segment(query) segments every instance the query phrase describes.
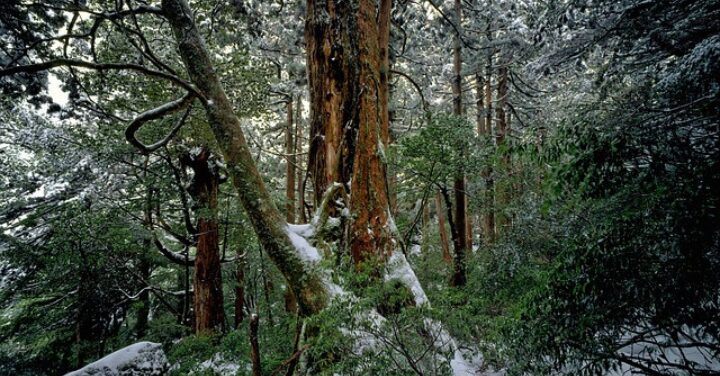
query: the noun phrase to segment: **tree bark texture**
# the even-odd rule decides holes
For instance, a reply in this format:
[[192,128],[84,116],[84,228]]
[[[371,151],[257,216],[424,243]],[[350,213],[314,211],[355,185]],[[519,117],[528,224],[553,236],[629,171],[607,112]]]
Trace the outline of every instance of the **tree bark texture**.
[[219,247],[218,194],[220,182],[220,175],[216,165],[211,159],[211,152],[206,148],[201,148],[199,153],[183,157],[183,163],[195,172],[189,191],[194,200],[198,232],[196,236],[197,248],[194,267],[194,276],[193,280],[194,292],[195,332],[199,334],[209,332],[224,332],[225,326],[222,283],[222,274]]
[[352,220],[349,243],[353,260],[357,265],[372,258],[384,259],[392,249],[388,185],[386,173],[385,148],[390,139],[389,131],[388,94],[390,15],[392,3],[388,0],[335,1],[308,0],[305,36],[306,40],[311,103],[309,169],[314,183],[316,208],[321,201],[322,195],[333,182],[341,182],[351,193],[350,207]]
[[380,87],[380,63],[379,29],[376,17],[376,0],[359,0],[353,9],[356,23],[350,27],[351,39],[357,42],[355,53],[357,57],[359,89],[357,94],[359,105],[352,108],[359,120],[357,143],[352,179],[350,208],[353,221],[351,226],[350,243],[351,254],[356,265],[372,259],[385,259],[392,251],[394,230],[390,221],[390,212],[386,170],[384,144],[388,131],[384,126],[382,113],[387,113],[387,102],[383,100]]
[[452,257],[450,252],[449,239],[446,227],[446,223],[444,211],[444,207],[442,203],[442,196],[440,191],[436,191],[435,204],[436,212],[438,220],[438,229],[440,237],[442,252],[443,259],[446,263],[451,264],[452,262]]
[[268,192],[255,164],[239,121],[215,71],[203,39],[195,24],[192,12],[187,4],[186,0],[162,0],[162,9],[173,30],[178,49],[191,81],[204,97],[202,101],[210,127],[222,152],[239,199],[247,214],[259,239],[269,256],[288,282],[298,299],[301,314],[311,314],[317,312],[325,306],[327,299],[327,294],[321,281],[317,275],[309,272],[307,267],[300,258],[297,250],[290,239],[286,222],[274,203]]
[[353,47],[358,41],[350,38],[350,23],[353,17],[351,13],[352,2],[333,0],[307,0],[305,34],[310,101],[310,147],[308,161],[308,170],[313,182],[315,208],[322,200],[322,196],[329,186],[336,182],[342,182],[347,189],[352,174],[357,124],[354,108],[358,105],[357,100],[358,85],[357,78],[357,65],[352,55]]

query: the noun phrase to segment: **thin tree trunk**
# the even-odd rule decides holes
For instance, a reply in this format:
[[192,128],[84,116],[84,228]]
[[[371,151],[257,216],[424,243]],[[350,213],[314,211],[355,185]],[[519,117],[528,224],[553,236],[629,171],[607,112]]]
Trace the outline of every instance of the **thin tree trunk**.
[[[138,339],[145,337],[148,328],[150,308],[150,290],[144,289],[140,294],[138,298],[140,304],[138,308],[137,319],[135,325],[135,334]],[[150,281],[151,265],[149,258],[152,238],[148,237],[143,240],[143,253],[140,258],[138,267],[140,275],[144,281]],[[147,187],[147,193],[145,203],[143,219],[146,225],[150,222],[152,213],[153,187]],[[146,159],[145,166],[147,172],[147,163],[149,159]],[[145,172],[143,179],[147,177]]]
[[305,158],[299,152],[303,150],[302,145],[304,135],[303,134],[303,124],[301,116],[302,110],[302,97],[298,95],[296,102],[296,112],[295,127],[296,131],[295,142],[295,149],[298,153],[297,164],[297,180],[296,178],[297,185],[298,199],[297,201],[298,205],[299,223],[307,223],[307,217],[305,214],[305,178],[307,175],[307,167],[303,168],[305,164]]
[[423,206],[422,211],[422,228],[421,232],[422,236],[421,241],[422,241],[421,246],[421,250],[424,255],[427,250],[430,243],[429,235],[431,223],[430,216],[430,195],[428,194]]
[[287,165],[286,172],[286,197],[287,201],[286,206],[286,220],[290,223],[295,223],[295,209],[296,205],[295,201],[295,181],[297,157],[296,159],[295,136],[293,104],[292,96],[290,97],[287,103],[287,116],[286,139],[286,161]]
[[[140,304],[138,308],[137,317],[134,329],[135,329],[136,338],[140,339],[145,337],[148,328],[150,309],[150,290],[144,289],[139,295],[138,300]],[[142,255],[139,265],[139,273],[144,281],[149,281],[150,278],[151,266],[148,260],[146,259],[147,255]],[[151,246],[149,237],[143,241],[143,250],[148,253]]]
[[452,256],[450,252],[449,240],[446,227],[446,223],[444,211],[444,205],[443,207],[441,192],[437,190],[435,200],[436,213],[438,218],[438,229],[440,237],[443,259],[446,263],[451,264],[452,262]]
[[255,376],[262,376],[262,372],[260,354],[258,338],[259,318],[255,313],[250,316],[249,336],[251,347],[251,353],[252,375]]
[[510,155],[507,149],[507,116],[505,108],[506,107],[508,91],[508,61],[501,61],[498,70],[497,104],[496,111],[496,120],[497,124],[496,133],[496,143],[501,153],[500,162],[500,168],[503,173],[504,181],[497,185],[496,190],[498,209],[496,220],[497,232],[502,234],[508,224],[508,217],[506,213],[509,197],[510,182],[508,180],[510,168]]
[[234,328],[237,329],[241,324],[245,316],[245,271],[247,263],[246,260],[246,255],[241,254],[240,250],[238,250],[235,278],[236,277],[234,310]]
[[[493,171],[492,166],[488,163],[486,168],[483,169],[482,174],[485,181],[485,191],[486,195],[484,201],[486,206],[483,216],[483,231],[486,244],[490,244],[495,241],[497,233],[495,226],[495,201]],[[485,107],[484,111],[485,115],[484,130],[484,134],[491,138],[493,133],[492,126],[492,112],[493,108],[492,83],[493,55],[492,51],[488,53],[486,65],[485,78]],[[487,35],[488,40],[492,40],[491,20],[488,16]]]
[[[467,230],[467,211],[466,184],[464,172],[461,168],[454,179],[455,212],[455,225],[458,237],[460,241],[455,242],[455,261],[453,277],[451,279],[451,286],[464,286],[466,282],[465,262],[468,241]],[[454,114],[457,116],[462,116],[462,82],[461,69],[462,65],[461,50],[461,36],[458,31],[455,36],[453,54],[454,79],[453,82],[453,92]],[[455,0],[455,15],[456,27],[460,30],[462,17],[461,8],[461,0]]]
[[327,301],[327,294],[319,277],[315,274],[310,272],[301,260],[288,232],[287,224],[271,198],[259,173],[251,154],[239,121],[215,71],[202,37],[193,20],[193,14],[185,0],[162,0],[162,11],[172,27],[179,51],[191,81],[205,98],[202,100],[210,127],[224,155],[224,159],[241,203],[245,209],[259,239],[271,259],[286,279],[298,298],[301,314],[312,314],[322,309]]

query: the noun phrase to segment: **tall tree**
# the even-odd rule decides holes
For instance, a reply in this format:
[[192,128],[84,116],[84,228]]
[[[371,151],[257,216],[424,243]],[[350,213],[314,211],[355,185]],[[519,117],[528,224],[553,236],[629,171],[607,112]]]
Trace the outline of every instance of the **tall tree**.
[[[456,286],[462,286],[466,284],[466,254],[468,247],[468,222],[465,173],[461,168],[456,174],[454,181],[455,217],[456,239],[454,239],[455,249],[453,274],[451,280],[451,285]],[[461,0],[455,0],[454,7],[454,19],[456,30],[454,38],[453,55],[453,111],[454,115],[459,117],[463,116],[462,95],[462,53],[461,40],[462,4]]]
[[353,109],[358,125],[358,138],[353,169],[350,207],[353,218],[350,243],[351,251],[354,261],[358,263],[375,258],[383,259],[391,254],[393,243],[393,234],[386,172],[385,149],[384,140],[388,140],[387,118],[387,95],[383,95],[377,84],[380,80],[382,64],[380,60],[379,27],[376,17],[377,8],[375,0],[360,0],[355,11],[356,27],[352,29],[351,35],[358,43],[355,51],[358,65],[358,105]]
[[[477,80],[478,88],[478,117],[485,117],[482,121],[482,132],[479,132],[487,138],[489,147],[492,148],[494,144],[493,135],[493,118],[492,114],[493,108],[492,82],[493,74],[493,46],[487,50],[486,60],[484,66],[486,71],[480,72]],[[485,205],[481,221],[482,221],[483,234],[486,244],[492,243],[496,237],[495,220],[495,203],[494,184],[492,164],[488,162],[481,172],[485,187],[483,200]],[[492,18],[488,15],[485,20],[486,22],[486,36],[488,43],[492,46],[493,35],[492,24]],[[484,73],[484,80],[479,79]],[[488,3],[492,6],[492,0]],[[484,95],[484,101],[480,96]],[[478,119],[479,124],[482,119]]]
[[358,105],[357,72],[356,60],[350,54],[352,50],[352,41],[349,37],[353,19],[351,6],[349,2],[333,0],[322,1],[308,0],[305,28],[305,37],[310,100],[310,146],[308,164],[308,171],[312,178],[314,190],[314,201],[316,208],[321,201],[324,193],[333,183],[338,182],[345,185],[346,189],[351,177],[354,158],[357,119],[353,119],[353,107]]
[[196,333],[204,333],[213,331],[224,332],[225,328],[225,322],[220,253],[220,243],[218,213],[218,195],[221,178],[219,167],[213,159],[210,150],[204,147],[192,151],[183,157],[183,164],[193,170],[194,174],[189,190],[195,202],[195,208],[197,220],[196,255],[194,265],[194,274],[193,283],[194,297],[195,329]]
[[507,208],[510,198],[510,183],[511,169],[510,160],[511,156],[508,147],[507,135],[509,130],[508,127],[508,116],[506,111],[506,107],[508,102],[508,93],[509,67],[510,61],[509,56],[506,52],[503,59],[499,62],[497,76],[497,89],[496,124],[495,137],[498,150],[500,154],[500,169],[504,175],[504,181],[496,185],[496,197],[499,209],[496,219],[496,224],[498,233],[503,233],[508,225],[509,219],[507,212]]

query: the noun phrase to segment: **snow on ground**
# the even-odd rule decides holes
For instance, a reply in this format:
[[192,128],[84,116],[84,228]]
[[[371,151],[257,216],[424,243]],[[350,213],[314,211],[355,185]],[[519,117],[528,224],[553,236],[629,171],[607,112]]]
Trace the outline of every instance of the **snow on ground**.
[[[461,349],[455,341],[439,322],[427,318],[424,323],[429,332],[437,333],[434,347],[439,350],[453,354],[450,364],[454,376],[499,376],[505,373],[501,372],[496,373],[491,371],[480,373],[479,369],[482,369],[483,359],[479,352],[468,349]],[[398,280],[412,292],[416,306],[430,306],[429,300],[411,266],[402,252],[394,252],[387,261],[384,281]],[[313,218],[310,224],[287,224],[287,232],[301,259],[310,264],[317,264],[322,257],[316,248],[310,245],[308,239],[314,235],[317,218]],[[360,353],[377,348],[377,340],[370,332],[340,328],[343,333],[355,339],[355,351]],[[352,300],[352,296],[340,286],[332,282],[327,278],[323,278],[327,291],[331,298],[340,297]],[[372,327],[371,331],[380,328],[386,319],[374,309],[367,313]],[[388,225],[391,231],[397,232],[396,226],[389,215]],[[420,246],[416,245],[410,252],[420,252]]]
[[110,354],[76,371],[67,374],[64,376],[120,376],[143,375],[151,376],[158,375],[164,375],[168,369],[169,365],[161,344],[149,342],[138,342]]
[[[450,365],[454,376],[470,376],[483,375],[488,376],[503,375],[502,371],[497,373],[492,371],[481,373],[477,371],[483,367],[483,357],[478,351],[474,351],[470,349],[462,349],[442,325],[441,323],[428,318],[424,320],[424,324],[429,333],[435,333],[436,340],[434,345],[436,349],[447,352],[453,352],[453,357],[450,361]],[[412,268],[405,257],[401,252],[394,252],[387,263],[387,269],[384,281],[397,280],[411,290],[415,299],[416,306],[419,307],[425,305],[429,307],[430,303],[419,281]]]
[[[237,363],[226,360],[224,356],[220,353],[215,353],[213,357],[199,364],[196,370],[192,372],[193,374],[197,372],[198,373],[204,374],[203,371],[210,370],[216,375],[225,376],[234,376],[243,368]],[[253,368],[249,362],[244,369],[249,371]]]
[[[695,344],[712,343],[711,338],[704,336],[704,328],[683,325],[676,338],[660,331],[649,329],[645,326],[639,326],[632,331],[628,331],[623,337],[623,341],[631,343],[617,351],[618,357],[629,357],[634,361],[665,372],[670,371],[670,374],[687,374],[682,370],[686,365],[699,372],[701,371],[707,374],[720,374],[720,362],[711,349],[703,346],[697,346]],[[623,363],[618,370],[608,372],[607,376],[620,376],[629,375],[638,369]],[[644,333],[639,337],[637,333]]]

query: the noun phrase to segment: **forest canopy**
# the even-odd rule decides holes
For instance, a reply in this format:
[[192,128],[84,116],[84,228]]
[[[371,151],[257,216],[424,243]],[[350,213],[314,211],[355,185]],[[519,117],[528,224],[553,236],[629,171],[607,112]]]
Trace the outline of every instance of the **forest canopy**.
[[0,375],[231,375],[588,375],[717,375],[720,368],[720,1],[496,0],[2,0],[0,10]]

